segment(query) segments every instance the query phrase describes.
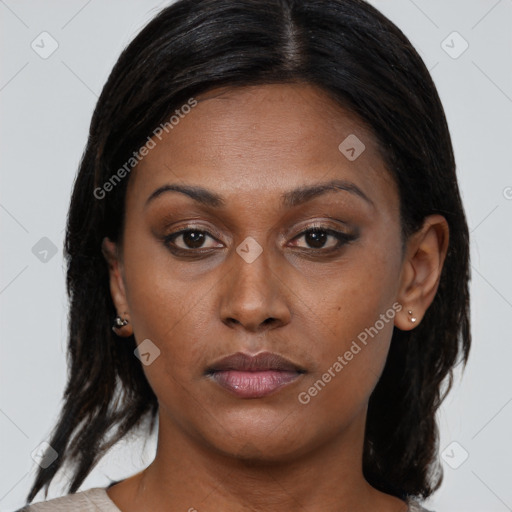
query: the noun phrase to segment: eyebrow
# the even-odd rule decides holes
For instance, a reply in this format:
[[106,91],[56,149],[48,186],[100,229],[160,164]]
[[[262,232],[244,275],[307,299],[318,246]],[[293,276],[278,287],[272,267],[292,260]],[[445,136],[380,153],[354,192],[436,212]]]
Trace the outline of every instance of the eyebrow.
[[[335,179],[330,181],[316,184],[302,186],[284,193],[281,197],[282,204],[286,207],[293,207],[304,203],[325,193],[332,191],[345,191],[357,196],[364,200],[369,204],[374,206],[373,201],[358,187],[354,184],[345,180],[339,179]],[[178,192],[186,195],[198,202],[206,206],[217,208],[224,207],[226,203],[223,197],[218,194],[200,186],[194,185],[166,184],[156,189],[146,200],[145,207],[152,201],[166,192]]]

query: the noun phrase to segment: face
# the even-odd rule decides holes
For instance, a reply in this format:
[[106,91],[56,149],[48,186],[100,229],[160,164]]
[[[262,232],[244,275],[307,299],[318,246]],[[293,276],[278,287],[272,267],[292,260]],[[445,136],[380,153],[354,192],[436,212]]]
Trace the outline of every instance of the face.
[[[354,427],[363,428],[367,402],[385,364],[396,315],[401,307],[397,303],[403,276],[403,258],[397,189],[376,149],[372,136],[359,122],[313,86],[276,84],[238,89],[217,89],[197,98],[198,104],[156,143],[129,178],[123,239],[111,276],[112,295],[119,312],[127,311],[138,344],[149,338],[151,355],[157,346],[161,354],[143,369],[160,403],[160,421],[174,433],[221,453],[284,459],[308,452]],[[268,364],[265,368],[223,367],[217,362],[238,352],[251,356],[264,352],[276,354],[289,361],[290,367]],[[361,146],[354,146],[354,135],[366,146],[358,157]],[[348,147],[337,147],[350,135]]]

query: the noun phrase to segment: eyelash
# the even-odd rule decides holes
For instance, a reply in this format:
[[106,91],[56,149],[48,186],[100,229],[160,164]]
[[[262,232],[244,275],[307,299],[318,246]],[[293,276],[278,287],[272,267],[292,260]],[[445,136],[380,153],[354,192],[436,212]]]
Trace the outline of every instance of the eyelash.
[[[300,247],[299,250],[320,254],[331,254],[339,251],[347,244],[353,241],[357,238],[357,234],[349,234],[329,228],[317,225],[314,225],[307,228],[292,239],[293,240],[299,239],[308,234],[316,232],[324,233],[337,239],[337,246],[326,249],[321,248],[317,249]],[[200,256],[210,252],[216,248],[183,249],[174,245],[175,240],[180,236],[191,232],[201,234],[208,236],[214,240],[218,241],[213,235],[206,230],[192,227],[190,227],[170,234],[164,237],[164,245],[173,253],[180,256],[185,256],[189,257]]]

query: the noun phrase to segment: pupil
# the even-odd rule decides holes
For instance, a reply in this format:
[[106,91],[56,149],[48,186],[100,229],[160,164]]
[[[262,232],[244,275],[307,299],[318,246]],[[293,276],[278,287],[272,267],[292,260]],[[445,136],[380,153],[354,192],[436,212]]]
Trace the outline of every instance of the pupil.
[[197,248],[201,246],[203,242],[204,236],[204,234],[199,232],[190,231],[190,232],[185,233],[183,236],[185,244],[193,248]]
[[306,236],[306,242],[311,246],[315,248],[321,248],[325,243],[326,236],[327,236],[325,232],[320,230],[313,230],[315,231],[310,231]]

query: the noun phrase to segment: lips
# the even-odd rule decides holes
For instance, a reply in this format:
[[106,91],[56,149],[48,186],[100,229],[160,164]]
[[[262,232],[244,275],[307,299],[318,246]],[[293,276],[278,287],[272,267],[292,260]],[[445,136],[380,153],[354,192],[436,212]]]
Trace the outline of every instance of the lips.
[[239,352],[218,361],[207,368],[206,373],[215,383],[234,394],[242,398],[260,398],[266,396],[291,383],[298,379],[306,370],[277,354],[266,352],[253,356]]

